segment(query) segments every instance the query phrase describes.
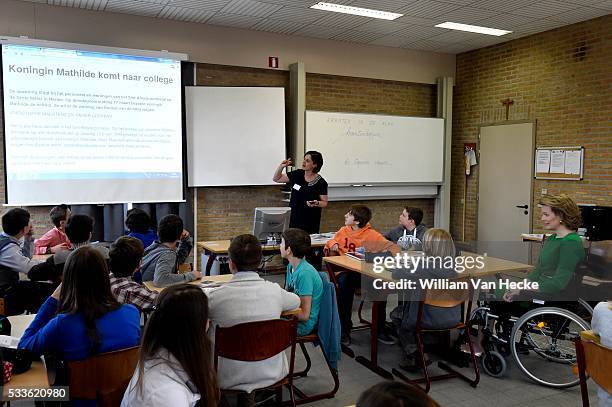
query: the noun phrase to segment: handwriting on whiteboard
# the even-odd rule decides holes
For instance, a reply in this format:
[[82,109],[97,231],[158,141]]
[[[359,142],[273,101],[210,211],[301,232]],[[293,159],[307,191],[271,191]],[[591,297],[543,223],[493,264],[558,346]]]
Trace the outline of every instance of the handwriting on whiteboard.
[[381,139],[382,137],[383,136],[379,133],[373,132],[366,130],[357,130],[350,128],[348,128],[345,133],[344,135],[348,137],[363,137],[371,139],[369,140],[376,139]]
[[372,164],[376,166],[390,166],[393,164],[392,163],[388,161],[376,160],[373,161],[356,158],[354,159],[345,159],[344,161],[344,165],[346,166],[359,167],[368,166]]

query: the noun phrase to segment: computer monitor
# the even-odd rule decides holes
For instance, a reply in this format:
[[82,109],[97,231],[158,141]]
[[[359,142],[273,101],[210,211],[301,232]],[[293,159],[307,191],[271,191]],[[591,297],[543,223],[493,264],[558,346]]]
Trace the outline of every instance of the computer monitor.
[[589,205],[579,205],[582,217],[582,227],[584,230],[585,236],[591,241],[612,240],[612,207]]
[[268,238],[273,236],[276,242],[280,242],[281,234],[284,231],[289,228],[291,208],[289,207],[263,207],[261,208],[255,208],[253,228],[253,233],[261,242],[267,242]]

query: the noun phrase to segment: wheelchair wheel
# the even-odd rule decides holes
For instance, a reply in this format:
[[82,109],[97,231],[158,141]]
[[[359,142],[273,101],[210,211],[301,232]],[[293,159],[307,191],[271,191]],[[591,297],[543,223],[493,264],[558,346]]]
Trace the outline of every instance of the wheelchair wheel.
[[579,336],[581,331],[590,329],[589,324],[575,314],[564,309],[552,307],[543,307],[531,310],[517,320],[513,328],[510,340],[511,351],[514,359],[519,367],[529,378],[538,383],[549,387],[560,388],[565,388],[573,386],[579,383],[579,379],[573,372],[572,367],[576,362],[576,354],[573,341]]
[[499,353],[495,351],[490,351],[483,354],[481,360],[481,365],[483,369],[489,376],[496,377],[500,377],[504,375],[507,368],[507,364],[505,358]]

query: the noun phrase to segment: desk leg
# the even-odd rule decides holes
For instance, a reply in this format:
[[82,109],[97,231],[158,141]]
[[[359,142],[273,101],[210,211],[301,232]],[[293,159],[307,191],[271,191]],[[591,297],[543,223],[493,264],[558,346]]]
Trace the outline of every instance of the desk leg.
[[216,258],[216,254],[211,252],[208,255],[207,263],[205,269],[205,276],[210,276],[210,271],[211,273],[212,266]]
[[377,301],[372,301],[371,334],[371,339],[370,360],[362,356],[358,356],[354,359],[359,363],[386,379],[393,380],[393,376],[390,372],[379,366],[377,361],[378,355],[378,313],[381,302]]

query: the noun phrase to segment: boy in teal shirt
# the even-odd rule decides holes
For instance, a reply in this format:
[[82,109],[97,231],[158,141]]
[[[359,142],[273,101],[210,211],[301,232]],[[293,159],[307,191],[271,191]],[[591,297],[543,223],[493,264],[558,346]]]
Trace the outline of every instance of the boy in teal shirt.
[[300,229],[295,228],[291,228],[283,232],[280,248],[281,256],[288,260],[289,264],[287,268],[285,289],[296,294],[300,297],[300,312],[297,316],[298,322],[298,336],[302,336],[310,334],[315,328],[317,324],[319,315],[320,303],[323,292],[323,284],[320,276],[316,269],[306,261],[305,256],[311,251],[311,242],[309,234]]

